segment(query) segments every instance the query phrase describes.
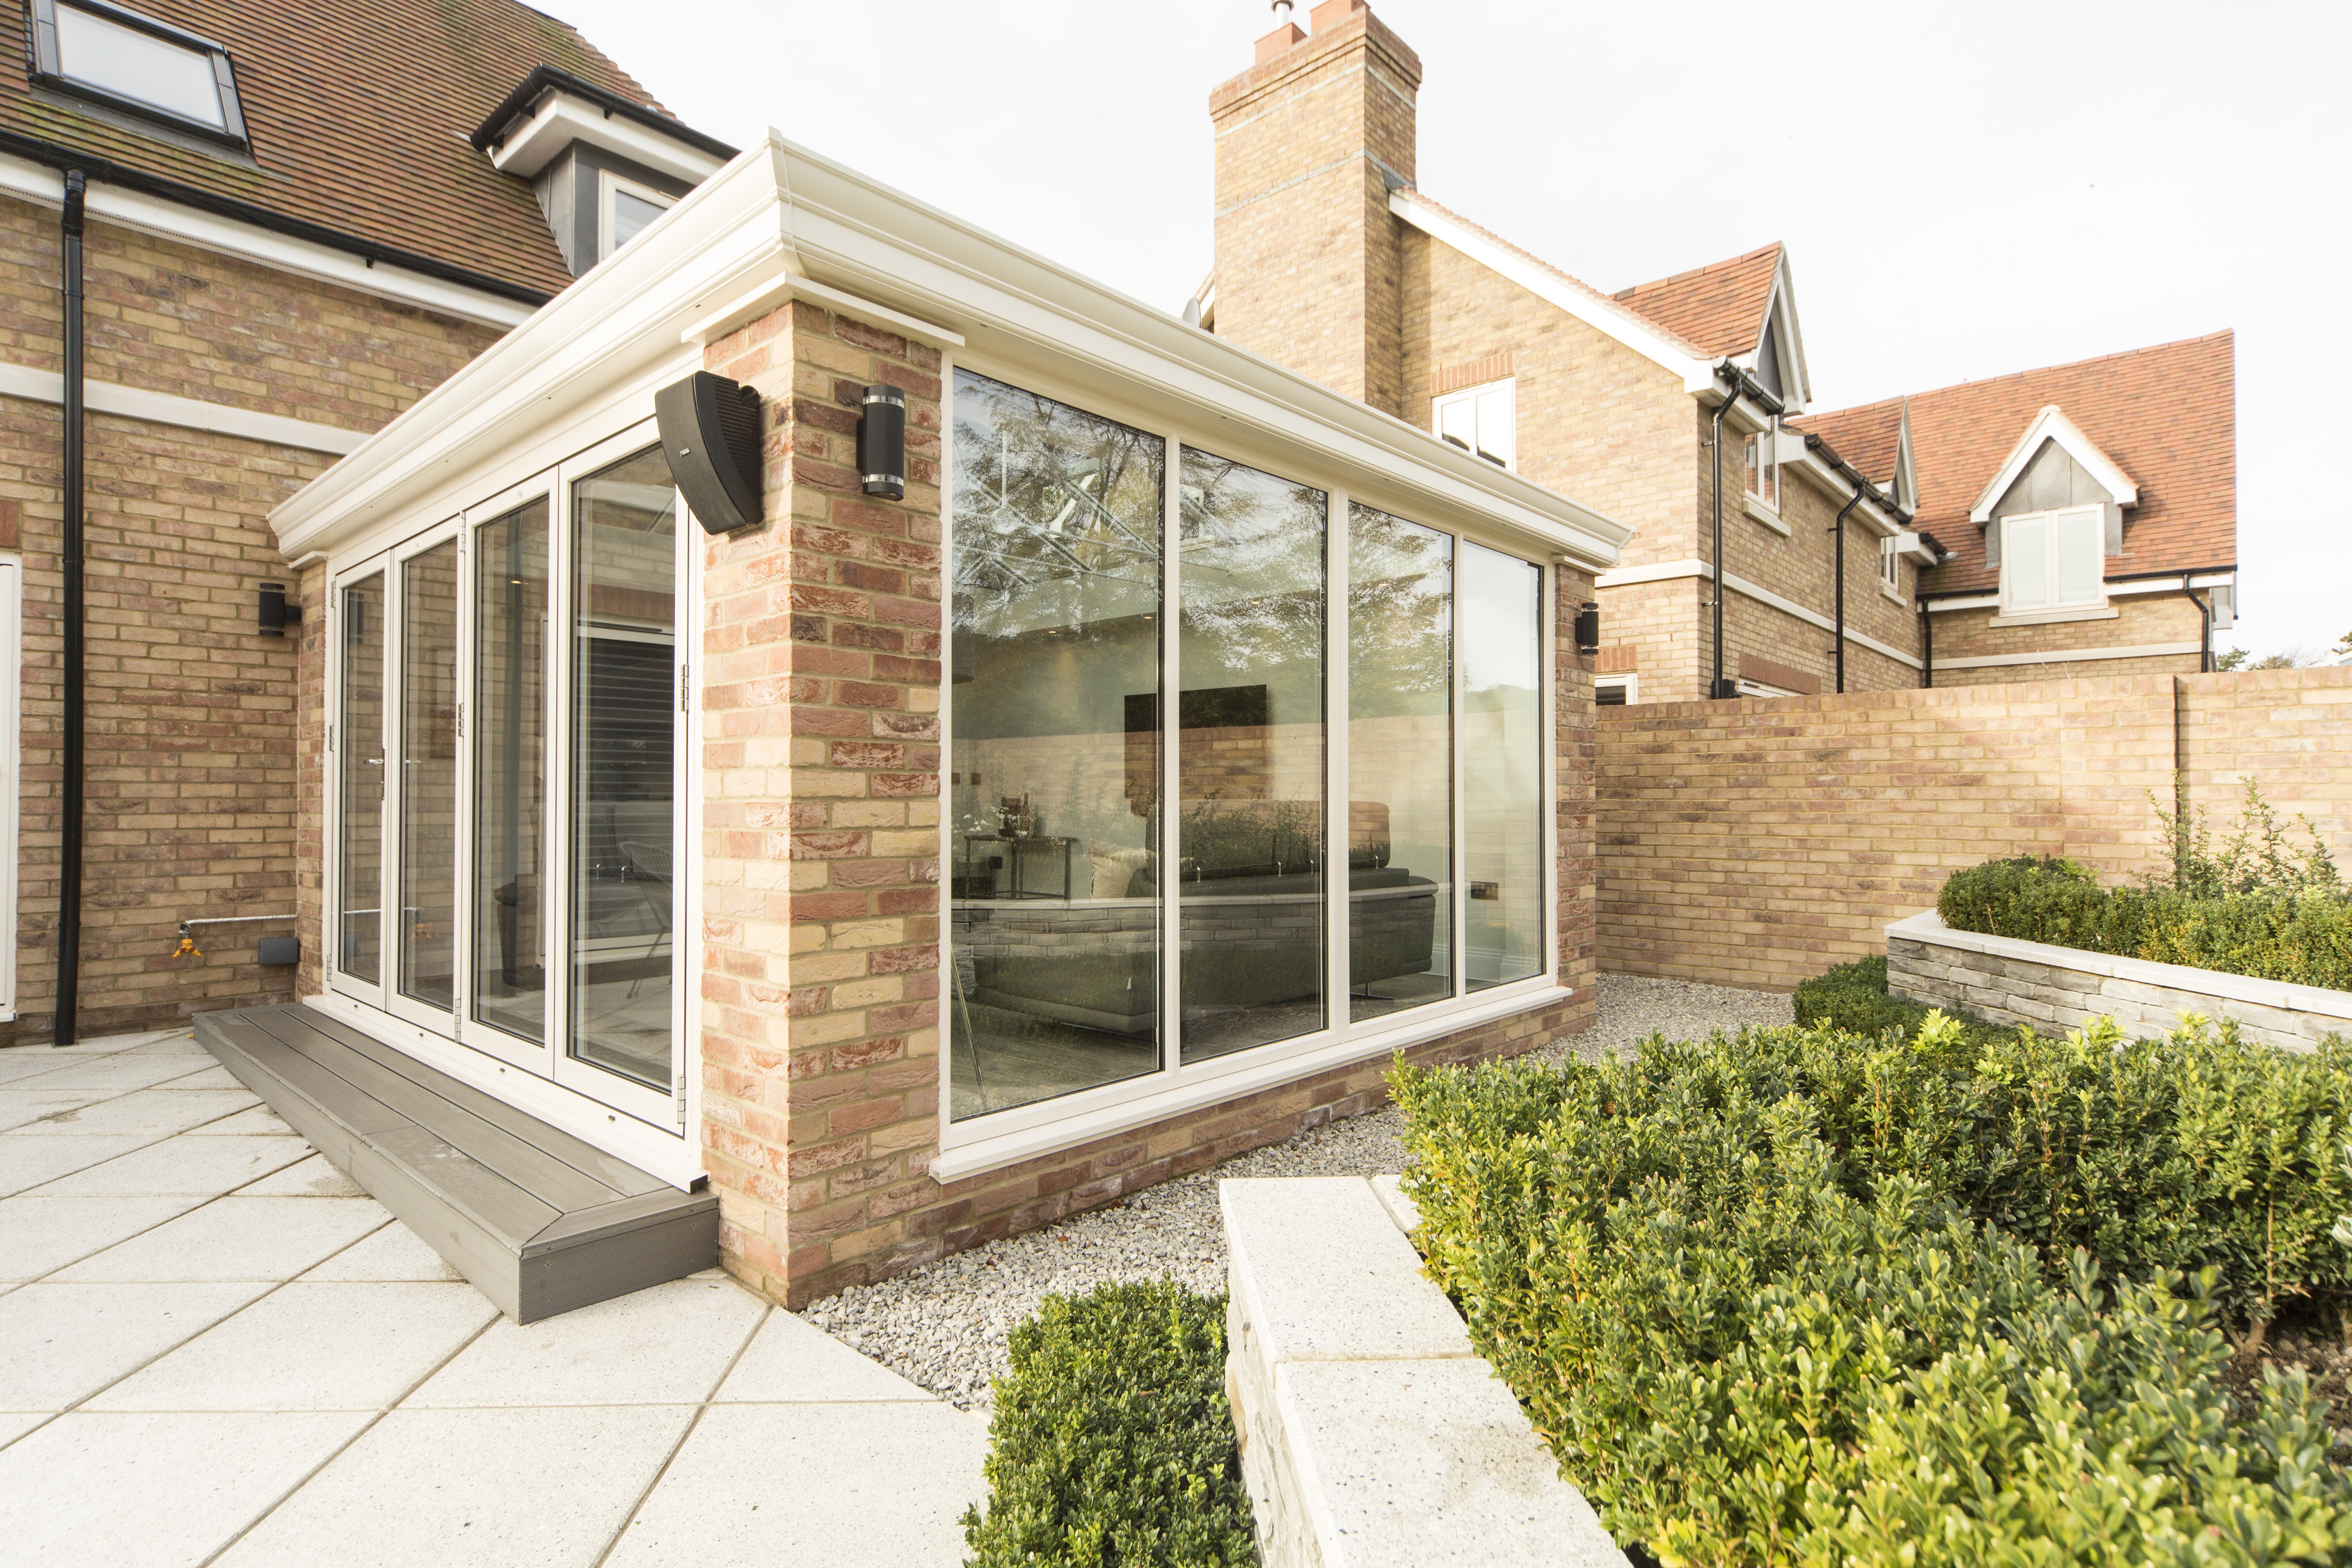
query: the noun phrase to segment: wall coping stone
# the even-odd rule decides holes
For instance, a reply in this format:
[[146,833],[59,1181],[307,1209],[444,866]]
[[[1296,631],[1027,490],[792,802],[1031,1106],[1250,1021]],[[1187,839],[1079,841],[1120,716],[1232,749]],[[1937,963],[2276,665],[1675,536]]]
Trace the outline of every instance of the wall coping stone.
[[1628,1568],[1628,1562],[1534,1431],[1514,1396],[1475,1350],[1451,1301],[1427,1279],[1404,1228],[1417,1217],[1391,1177],[1226,1179],[1218,1185],[1230,1256],[1228,1391],[1265,1568],[1440,1568],[1447,1564]]
[[1888,942],[1901,940],[2070,970],[2173,991],[2200,993],[2243,1003],[2352,1021],[2352,992],[2236,975],[2188,966],[2168,964],[1949,928],[1933,909],[1885,926]]

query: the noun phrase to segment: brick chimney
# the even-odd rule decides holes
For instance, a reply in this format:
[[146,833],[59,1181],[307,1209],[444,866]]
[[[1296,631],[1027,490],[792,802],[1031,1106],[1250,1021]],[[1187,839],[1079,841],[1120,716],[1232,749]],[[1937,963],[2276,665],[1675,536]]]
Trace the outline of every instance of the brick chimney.
[[1218,334],[1386,412],[1402,413],[1401,225],[1387,209],[1389,189],[1414,182],[1419,57],[1358,0],[1328,0],[1314,8],[1306,37],[1287,21],[1257,44],[1257,65],[1212,92],[1211,110],[1216,138],[1213,329]]

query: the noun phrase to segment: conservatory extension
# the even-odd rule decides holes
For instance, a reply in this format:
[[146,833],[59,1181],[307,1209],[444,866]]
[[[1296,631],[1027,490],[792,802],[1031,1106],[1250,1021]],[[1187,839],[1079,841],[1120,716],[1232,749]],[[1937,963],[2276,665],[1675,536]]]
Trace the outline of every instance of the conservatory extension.
[[[742,155],[291,502],[274,519],[302,577],[320,836],[306,869],[305,1004],[215,1019],[205,1038],[236,1070],[477,1280],[513,1265],[556,1309],[710,1260],[793,1302],[1069,1211],[1371,1100],[1391,1057],[1499,1055],[1590,1019],[1590,673],[1567,629],[1627,530],[1506,471],[773,139]],[[763,517],[716,533],[685,502],[653,412],[656,392],[705,370],[760,396]],[[855,461],[862,388],[880,383],[906,397],[905,496],[868,495]]]

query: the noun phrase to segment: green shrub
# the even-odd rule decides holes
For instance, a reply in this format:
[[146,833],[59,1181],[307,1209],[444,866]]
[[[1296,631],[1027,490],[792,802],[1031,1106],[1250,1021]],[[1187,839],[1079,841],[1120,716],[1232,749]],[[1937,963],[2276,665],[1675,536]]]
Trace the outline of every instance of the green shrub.
[[[2169,1160],[2095,1158],[2097,1139],[2126,1130],[2058,1103],[2083,1089],[2114,1040],[2077,1036],[2056,1059],[2028,1033],[1967,1070],[1950,1066],[1957,1030],[1937,1019],[1914,1040],[1776,1029],[1675,1046],[1654,1037],[1626,1062],[1398,1071],[1430,1273],[1462,1304],[1471,1333],[1612,1531],[1673,1564],[2352,1563],[2352,1490],[2326,1458],[2329,1434],[2302,1377],[2271,1380],[2235,1421],[2219,1375],[2225,1347],[2207,1322],[2220,1273],[2201,1275],[2188,1300],[2168,1270],[2105,1291],[2086,1252],[2052,1254],[2047,1236],[2099,1233],[2102,1211],[2136,1203],[2128,1180],[2153,1185],[2152,1199],[2208,1190]],[[1974,1201],[1998,1202],[2042,1220],[2044,1235],[2015,1238],[1968,1213]],[[2179,1040],[2159,1044],[2228,1082],[2221,1047]],[[2194,1251],[2179,1234],[2126,1241],[2145,1251]],[[2027,1140],[2015,1150],[1988,1146],[2002,1126]],[[2126,1119],[2151,1120],[2144,1096],[2126,1095]]]
[[1169,1281],[1105,1285],[1077,1299],[1048,1296],[1034,1317],[1012,1331],[1010,1375],[996,1382],[985,1517],[975,1507],[962,1521],[975,1568],[1237,1568],[1256,1563],[1252,1521],[1224,1389],[1224,1298],[1200,1296]]
[[[1886,958],[1876,956],[1838,967],[1798,985],[1794,996],[1794,1019],[1802,1028],[1826,1027],[1849,1034],[1875,1038],[1893,1029],[1907,1039],[1915,1037],[1935,1009],[1889,994]],[[2015,1031],[1960,1015],[1951,1015],[1961,1025],[1960,1043],[1967,1057],[1991,1040],[2011,1038]]]

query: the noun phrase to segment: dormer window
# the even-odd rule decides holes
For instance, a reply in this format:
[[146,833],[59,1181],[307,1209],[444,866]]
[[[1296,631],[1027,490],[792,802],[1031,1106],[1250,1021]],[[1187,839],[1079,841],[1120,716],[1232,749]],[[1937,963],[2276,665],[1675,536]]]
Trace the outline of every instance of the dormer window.
[[599,256],[607,258],[639,234],[675,203],[676,197],[608,171],[601,171],[602,203],[599,222]]
[[99,0],[32,0],[34,80],[40,85],[128,111],[146,119],[242,147],[248,141],[227,50],[207,39]]

